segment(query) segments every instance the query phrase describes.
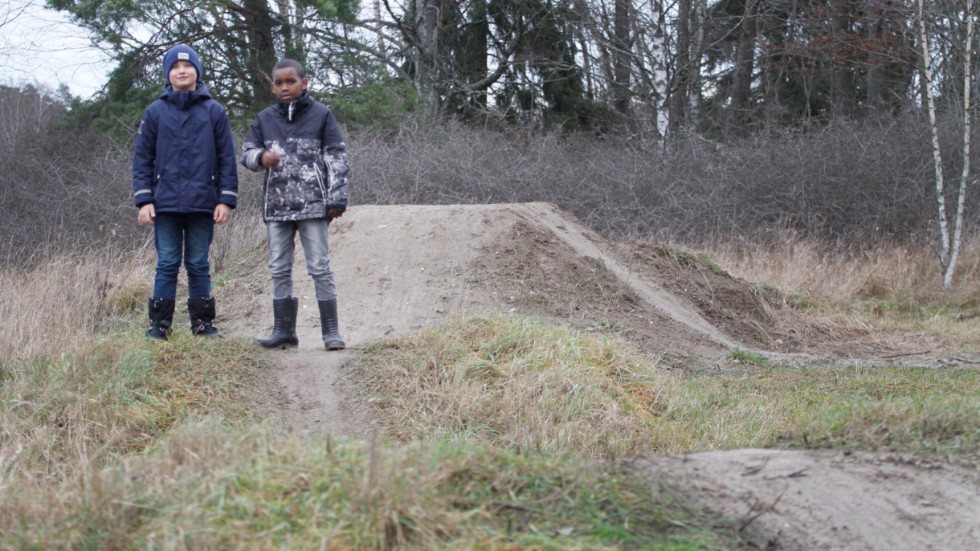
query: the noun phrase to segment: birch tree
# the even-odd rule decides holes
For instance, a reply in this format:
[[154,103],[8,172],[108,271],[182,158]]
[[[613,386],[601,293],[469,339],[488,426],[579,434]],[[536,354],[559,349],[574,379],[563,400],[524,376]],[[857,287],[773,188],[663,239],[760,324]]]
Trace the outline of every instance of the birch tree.
[[934,73],[932,63],[932,56],[926,22],[925,0],[918,0],[918,21],[922,58],[921,69],[923,81],[922,89],[930,123],[940,238],[940,260],[943,271],[943,284],[945,288],[951,287],[960,250],[967,185],[970,179],[971,129],[971,69],[974,26],[974,0],[966,0],[966,8],[964,16],[966,27],[963,47],[962,148],[963,161],[959,184],[955,195],[956,207],[954,216],[950,219],[947,207],[942,153],[939,135],[934,87]]

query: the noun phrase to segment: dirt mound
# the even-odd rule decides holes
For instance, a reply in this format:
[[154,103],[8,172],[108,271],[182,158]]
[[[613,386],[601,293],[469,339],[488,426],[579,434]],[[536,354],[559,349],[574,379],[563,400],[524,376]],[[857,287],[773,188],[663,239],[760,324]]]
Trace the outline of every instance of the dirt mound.
[[[362,343],[421,330],[452,316],[468,316],[494,311],[537,316],[582,328],[620,334],[671,365],[723,367],[732,363],[728,356],[734,348],[763,352],[779,360],[812,361],[863,355],[865,362],[903,354],[903,348],[862,344],[860,328],[842,332],[832,324],[816,323],[778,292],[737,280],[695,255],[650,244],[611,244],[549,203],[458,206],[357,206],[331,226],[331,262],[337,280],[341,328],[351,350],[327,354],[322,349],[315,295],[300,249],[294,267],[295,295],[300,297],[299,351],[276,352],[273,397],[291,416],[294,428],[332,436],[368,437],[373,430],[368,409],[352,399],[342,367]],[[703,497],[712,509],[742,521],[762,548],[886,548],[910,542],[917,548],[930,548],[928,535],[936,531],[936,548],[959,549],[967,541],[976,541],[980,482],[953,469],[925,469],[920,466],[815,453],[744,450],[650,460],[651,470],[682,481],[684,490]],[[262,246],[245,257],[239,268],[245,272],[221,290],[221,326],[227,335],[262,336],[271,328],[271,289]]]

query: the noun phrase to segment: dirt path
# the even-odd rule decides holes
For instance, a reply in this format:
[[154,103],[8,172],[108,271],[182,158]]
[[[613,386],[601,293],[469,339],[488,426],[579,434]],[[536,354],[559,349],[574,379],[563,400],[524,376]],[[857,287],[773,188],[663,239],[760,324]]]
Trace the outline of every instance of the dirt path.
[[647,465],[656,479],[669,480],[671,487],[697,496],[704,507],[723,514],[758,549],[936,550],[976,550],[980,544],[980,475],[955,466],[919,462],[907,457],[879,454],[848,454],[830,451],[742,450],[690,454],[684,457],[651,459]]
[[[857,341],[852,347],[841,334],[827,333],[780,313],[741,282],[692,262],[678,260],[667,250],[648,245],[626,246],[609,243],[551,205],[534,203],[515,205],[355,207],[331,226],[331,259],[337,283],[341,329],[350,349],[329,353],[322,349],[316,301],[300,249],[294,269],[295,295],[300,296],[299,350],[269,352],[274,361],[276,388],[270,392],[288,414],[293,428],[322,436],[368,438],[374,430],[368,408],[354,400],[343,367],[360,346],[374,340],[408,334],[454,316],[475,315],[493,310],[543,317],[579,327],[623,328],[633,342],[664,358],[684,358],[684,363],[723,367],[732,348],[766,350],[785,358],[852,357],[857,350],[866,359],[897,352],[893,349],[876,351]],[[883,456],[761,450],[735,450],[690,455],[680,458],[651,458],[646,464],[655,477],[675,481],[673,488],[699,498],[706,508],[727,515],[759,549],[976,549],[980,536],[980,477],[947,465],[923,465]],[[263,336],[271,327],[271,290],[263,262],[247,277],[237,279],[223,308],[228,316],[221,326],[230,335]]]
[[[467,278],[467,268],[479,255],[482,244],[501,238],[496,229],[494,211],[469,207],[435,207],[417,206],[400,208],[359,206],[331,225],[331,263],[337,285],[340,323],[349,350],[328,353],[323,349],[315,294],[298,239],[294,271],[294,295],[301,299],[297,327],[300,345],[298,350],[270,352],[276,364],[275,378],[282,388],[276,393],[294,428],[328,436],[368,437],[373,428],[362,407],[344,389],[349,383],[343,375],[343,365],[361,344],[390,336],[403,335],[434,324],[451,315],[475,314],[495,307],[495,298],[476,291]],[[264,265],[243,284],[245,291],[229,293],[230,297],[244,296],[249,300],[224,305],[228,320],[221,325],[228,334],[263,336],[272,328],[271,287]],[[465,229],[458,225],[465,220]]]

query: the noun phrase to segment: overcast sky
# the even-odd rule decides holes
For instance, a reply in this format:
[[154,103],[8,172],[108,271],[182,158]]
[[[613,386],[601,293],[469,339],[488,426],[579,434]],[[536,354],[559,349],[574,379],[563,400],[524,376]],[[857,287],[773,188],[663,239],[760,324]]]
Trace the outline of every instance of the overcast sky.
[[73,95],[87,98],[102,89],[112,68],[108,56],[93,46],[85,30],[71,23],[63,13],[43,8],[45,0],[0,0],[0,84],[19,86],[29,84],[44,86],[54,92],[61,83],[67,84]]

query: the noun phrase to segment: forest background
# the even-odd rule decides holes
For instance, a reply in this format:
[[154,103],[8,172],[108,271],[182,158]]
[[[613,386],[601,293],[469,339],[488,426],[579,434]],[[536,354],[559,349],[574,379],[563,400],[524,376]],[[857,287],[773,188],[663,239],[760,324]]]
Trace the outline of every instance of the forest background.
[[[130,185],[131,144],[141,112],[161,91],[160,55],[175,43],[190,42],[201,54],[209,87],[230,112],[239,136],[257,111],[273,102],[267,79],[272,64],[285,55],[307,65],[313,94],[334,109],[345,128],[356,171],[352,202],[368,204],[550,201],[571,212],[608,238],[669,241],[699,247],[755,247],[800,239],[825,249],[856,255],[884,244],[916,247],[920,254],[949,264],[943,225],[957,222],[955,208],[937,209],[964,199],[959,219],[967,241],[976,231],[975,177],[969,170],[973,71],[972,1],[798,0],[649,0],[474,0],[353,1],[341,0],[130,0],[48,0],[47,7],[67,12],[117,64],[102,92],[85,101],[67,92],[6,85],[0,94],[0,210],[0,260],[9,265],[29,264],[55,251],[104,244],[107,238],[120,247],[138,247],[147,235],[131,224]],[[258,189],[243,175],[245,205]],[[942,186],[942,175],[952,182],[961,174],[963,187]]]

